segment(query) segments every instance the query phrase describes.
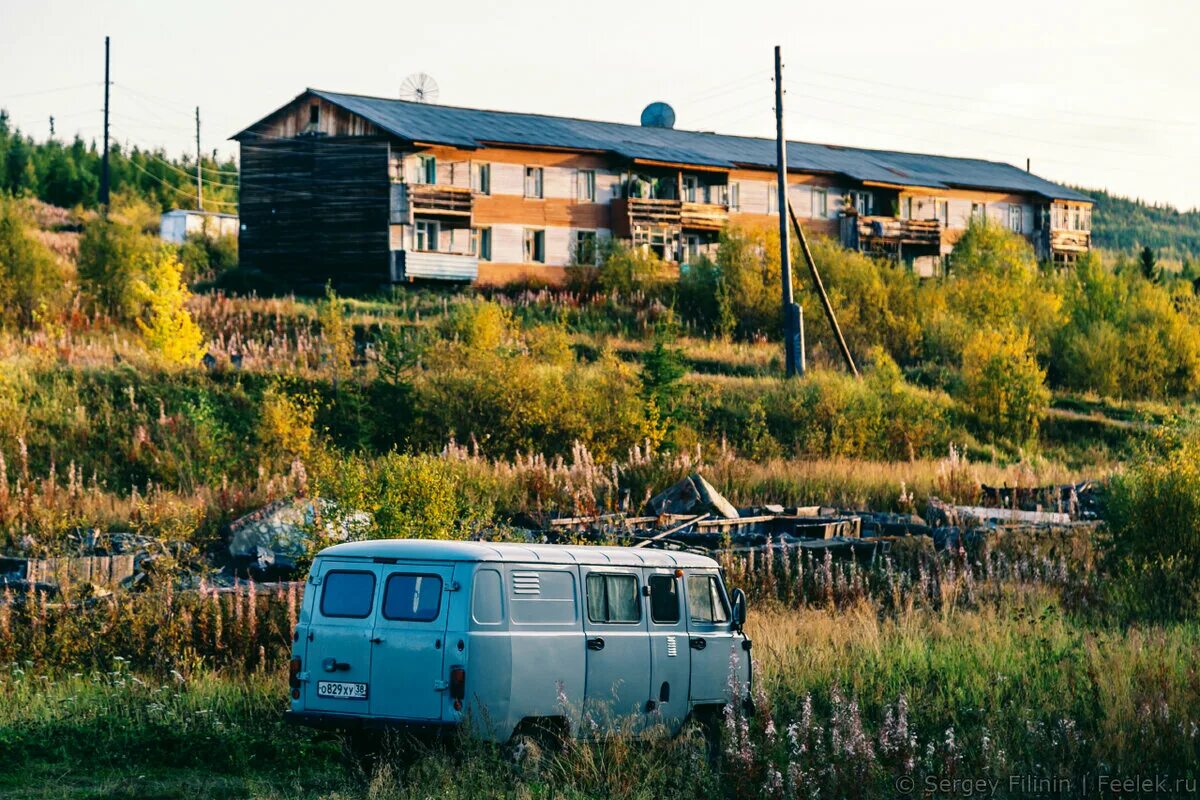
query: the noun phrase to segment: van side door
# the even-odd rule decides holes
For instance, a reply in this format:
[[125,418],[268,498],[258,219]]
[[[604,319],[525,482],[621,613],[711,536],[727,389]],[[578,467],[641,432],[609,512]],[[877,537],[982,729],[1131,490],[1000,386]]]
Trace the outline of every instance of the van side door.
[[664,724],[670,734],[676,733],[687,716],[690,685],[691,650],[688,644],[688,629],[684,611],[682,581],[674,569],[662,569],[646,568],[643,573],[649,593],[649,633],[651,652],[651,669],[650,700],[656,707],[649,721]]
[[371,642],[376,606],[381,591],[378,568],[373,564],[351,561],[340,562],[320,558],[313,568],[308,589],[316,594],[311,610],[304,670],[310,675],[304,690],[304,710],[361,715],[368,714],[371,691]]
[[646,616],[643,605],[641,573],[637,568],[618,567],[580,566],[585,599],[584,622],[586,656],[586,672],[584,706],[584,733],[588,734],[591,720],[603,730],[640,730],[644,727],[647,701],[650,697],[650,650]]
[[372,716],[411,720],[436,720],[442,717],[443,697],[448,685],[443,666],[449,602],[448,592],[453,588],[453,566],[445,564],[405,564],[381,565],[381,597],[372,637],[371,686],[370,709]]
[[738,659],[738,675],[745,674],[744,661],[750,655],[740,649],[741,638],[734,639],[729,602],[717,571],[699,571],[687,570],[684,580],[688,625],[688,644],[691,651],[691,668],[690,699],[693,704],[726,702],[729,694],[728,686],[732,659]]

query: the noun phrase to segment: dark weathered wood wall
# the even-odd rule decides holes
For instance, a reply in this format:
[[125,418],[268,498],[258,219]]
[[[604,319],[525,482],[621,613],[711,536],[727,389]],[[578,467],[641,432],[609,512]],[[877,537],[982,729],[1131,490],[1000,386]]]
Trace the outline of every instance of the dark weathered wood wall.
[[260,269],[301,289],[319,287],[329,280],[337,284],[386,282],[389,278],[389,215],[388,142],[384,138],[342,137],[305,137],[284,139],[246,139],[241,142],[240,216],[243,227],[240,237],[240,259],[248,268]]

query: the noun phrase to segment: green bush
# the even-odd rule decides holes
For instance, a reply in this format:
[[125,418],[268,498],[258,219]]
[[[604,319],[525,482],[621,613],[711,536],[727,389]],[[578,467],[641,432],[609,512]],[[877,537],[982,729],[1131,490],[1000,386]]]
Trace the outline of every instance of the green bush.
[[1200,611],[1200,437],[1193,430],[1180,437],[1173,433],[1159,433],[1129,466],[1111,480],[1106,500],[1110,544],[1108,557],[1113,576],[1107,588],[1111,596],[1128,611],[1158,618],[1190,617]]
[[131,320],[139,314],[140,306],[135,287],[138,280],[143,277],[144,264],[152,257],[158,246],[155,239],[116,219],[99,217],[86,224],[80,242],[77,268],[82,288],[102,310],[121,320]]
[[69,295],[68,270],[59,262],[51,251],[32,235],[32,222],[19,201],[0,195],[0,324],[26,326],[34,321],[35,316],[60,315]]
[[967,341],[963,356],[962,379],[962,401],[979,430],[989,441],[1020,447],[1036,441],[1039,423],[1049,407],[1050,393],[1044,384],[1045,374],[1033,356],[1031,338],[1026,332],[1010,330],[978,331]]

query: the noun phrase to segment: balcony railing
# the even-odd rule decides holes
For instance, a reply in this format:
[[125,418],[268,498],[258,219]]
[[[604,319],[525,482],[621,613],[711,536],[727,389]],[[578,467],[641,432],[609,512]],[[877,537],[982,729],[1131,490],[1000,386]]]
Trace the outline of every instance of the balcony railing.
[[681,224],[684,229],[719,231],[728,223],[728,206],[723,204],[683,202],[681,209]]
[[878,216],[859,216],[851,214],[841,218],[841,237],[843,246],[866,251],[893,251],[902,246],[928,248],[940,248],[943,227],[941,221],[936,219],[920,220]]
[[473,255],[428,251],[406,250],[392,251],[392,278],[394,282],[424,279],[455,281],[474,281],[478,274],[478,258]]
[[391,186],[391,222],[396,223],[411,223],[414,214],[434,216],[464,218],[469,220],[473,212],[473,193],[469,188],[436,184],[414,184],[396,183]]

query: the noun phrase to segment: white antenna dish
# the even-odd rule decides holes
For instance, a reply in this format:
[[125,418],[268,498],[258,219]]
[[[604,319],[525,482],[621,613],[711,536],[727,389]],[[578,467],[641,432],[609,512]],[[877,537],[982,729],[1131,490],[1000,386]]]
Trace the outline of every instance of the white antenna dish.
[[405,79],[400,89],[400,98],[407,101],[422,103],[436,103],[439,93],[439,88],[433,77],[421,71],[410,75]]

